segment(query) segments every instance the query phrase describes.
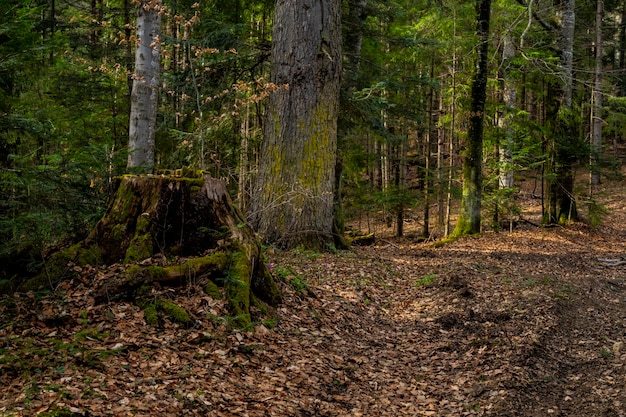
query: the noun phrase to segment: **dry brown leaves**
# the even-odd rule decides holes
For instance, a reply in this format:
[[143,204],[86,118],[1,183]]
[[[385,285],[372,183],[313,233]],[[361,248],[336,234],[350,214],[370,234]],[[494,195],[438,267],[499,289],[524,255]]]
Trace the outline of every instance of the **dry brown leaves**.
[[[597,259],[626,257],[626,231],[620,196],[606,202],[614,214],[608,225],[595,230],[581,224],[545,230],[527,226],[510,233],[488,233],[437,248],[427,244],[382,241],[379,245],[336,254],[276,253],[270,256],[271,268],[283,277],[284,304],[277,310],[278,324],[269,328],[259,323],[249,332],[231,330],[225,305],[202,294],[192,281],[184,288],[162,291],[191,312],[197,322],[187,330],[165,320],[161,329],[146,327],[141,310],[122,299],[106,305],[94,305],[91,290],[95,282],[120,271],[84,269],[80,280],[63,283],[54,296],[20,295],[1,302],[0,361],[0,415],[30,415],[62,408],[79,415],[185,416],[448,416],[479,415],[510,416],[620,416],[626,408],[626,347],[626,265],[609,266]],[[295,278],[308,284],[307,290],[288,283]]]

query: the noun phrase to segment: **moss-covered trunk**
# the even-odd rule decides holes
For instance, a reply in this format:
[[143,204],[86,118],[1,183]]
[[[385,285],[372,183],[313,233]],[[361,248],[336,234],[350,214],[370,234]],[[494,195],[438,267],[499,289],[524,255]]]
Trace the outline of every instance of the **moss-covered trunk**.
[[477,49],[476,68],[472,83],[471,100],[471,108],[463,167],[463,194],[457,224],[453,233],[453,237],[480,233],[481,227],[482,179],[483,129],[488,71],[488,55],[491,0],[477,0],[476,10],[477,14],[477,29],[480,45]]
[[279,0],[276,4],[274,22],[271,73],[271,81],[280,88],[269,96],[261,160],[251,200],[250,221],[265,240],[288,248],[299,246],[322,248],[333,242],[333,191],[335,178],[337,122],[341,65],[341,2],[337,0],[323,0],[306,5],[298,2]]
[[[267,269],[256,236],[232,202],[225,184],[206,175],[168,175],[126,176],[121,178],[117,192],[105,215],[84,241],[65,250],[56,253],[47,261],[44,271],[21,286],[23,290],[52,285],[74,274],[72,265],[124,263],[126,272],[106,282],[104,286],[95,290],[97,301],[107,301],[119,295],[134,296],[140,288],[156,283],[170,285],[181,284],[192,278],[203,277],[225,287],[233,310],[242,324],[250,321],[249,307],[255,296],[273,306],[281,301],[280,292]],[[158,254],[168,259],[183,259],[179,262],[169,262],[163,267],[143,261]]]

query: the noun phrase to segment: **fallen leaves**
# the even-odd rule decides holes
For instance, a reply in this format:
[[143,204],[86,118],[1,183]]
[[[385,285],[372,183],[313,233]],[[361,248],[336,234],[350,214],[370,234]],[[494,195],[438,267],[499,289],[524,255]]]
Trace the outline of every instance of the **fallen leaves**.
[[29,415],[63,408],[77,415],[320,416],[508,416],[563,415],[578,416],[618,414],[626,400],[623,384],[626,374],[625,340],[623,266],[606,266],[597,259],[616,259],[626,253],[625,233],[620,229],[591,230],[581,225],[549,230],[522,229],[510,234],[488,234],[438,248],[404,241],[385,246],[354,248],[350,253],[322,254],[274,252],[269,262],[306,282],[306,291],[299,291],[286,280],[282,286],[286,302],[275,311],[277,318],[266,326],[258,321],[250,332],[232,330],[224,301],[212,300],[191,284],[167,295],[193,314],[193,325],[186,329],[166,320],[162,328],[146,327],[141,309],[124,301],[95,306],[92,290],[95,281],[104,280],[122,270],[115,266],[105,269],[85,268],[78,279],[62,283],[54,296],[29,293],[0,301],[0,384],[6,388],[0,393],[0,415]]

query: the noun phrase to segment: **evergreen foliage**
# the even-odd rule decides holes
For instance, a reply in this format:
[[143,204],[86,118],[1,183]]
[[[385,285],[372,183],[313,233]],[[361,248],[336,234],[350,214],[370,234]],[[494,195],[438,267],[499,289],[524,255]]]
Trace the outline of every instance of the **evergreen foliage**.
[[[21,266],[35,267],[47,247],[68,238],[80,238],[103,213],[111,191],[112,178],[124,172],[134,40],[134,4],[126,0],[104,2],[8,0],[0,4],[0,258],[22,258]],[[343,5],[344,65],[338,139],[342,210],[347,219],[360,216],[398,226],[408,215],[436,226],[434,233],[443,237],[446,214],[442,209],[451,201],[456,214],[462,151],[465,145],[470,105],[471,53],[477,47],[473,2],[346,0]],[[266,98],[279,87],[268,84],[273,0],[241,0],[225,2],[201,2],[174,0],[167,2],[162,27],[163,57],[156,151],[158,168],[200,167],[216,177],[227,179],[240,207],[245,209],[258,163]],[[547,185],[560,183],[559,172],[547,169],[555,157],[578,173],[588,168],[589,106],[593,69],[595,2],[577,2],[574,47],[574,73],[571,109],[564,109],[554,88],[561,88],[560,47],[561,12],[556,4],[538,8],[536,2],[493,0],[490,33],[484,152],[484,208],[505,217],[516,215],[516,190],[501,190],[495,178],[504,168]],[[619,165],[626,123],[623,2],[605,2],[604,57],[604,155],[601,175],[613,175]],[[518,93],[514,109],[502,104],[501,69],[506,64],[506,81]],[[496,150],[507,134],[512,140],[512,159],[502,164]],[[510,37],[516,53],[504,64],[501,53],[505,37]],[[505,133],[497,122],[497,114],[505,114],[510,122]],[[576,188],[573,198],[585,201],[586,195]],[[443,208],[436,214],[426,210],[435,203]],[[541,197],[543,188],[539,185],[533,192]]]

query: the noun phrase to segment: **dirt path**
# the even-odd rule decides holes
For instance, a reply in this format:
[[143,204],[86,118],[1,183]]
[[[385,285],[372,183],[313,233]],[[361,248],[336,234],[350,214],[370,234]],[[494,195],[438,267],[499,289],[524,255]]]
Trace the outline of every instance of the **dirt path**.
[[[424,244],[382,241],[379,245],[331,255],[304,252],[274,253],[270,260],[273,272],[284,280],[285,302],[277,312],[278,322],[258,323],[253,332],[233,331],[223,304],[195,291],[193,282],[170,296],[190,309],[197,321],[193,329],[182,329],[166,321],[160,330],[147,327],[137,306],[123,302],[95,307],[90,289],[93,282],[117,271],[84,270],[83,279],[63,284],[55,297],[32,294],[2,300],[0,338],[0,404],[0,416],[67,410],[77,416],[123,415],[272,416],[545,416],[623,416],[626,409],[626,265],[610,266],[598,260],[626,257],[626,234],[623,228],[604,226],[595,231],[581,224],[565,228],[539,229],[529,226],[510,233],[489,233],[437,248]],[[619,197],[606,203],[616,211],[610,224],[625,225]]]

